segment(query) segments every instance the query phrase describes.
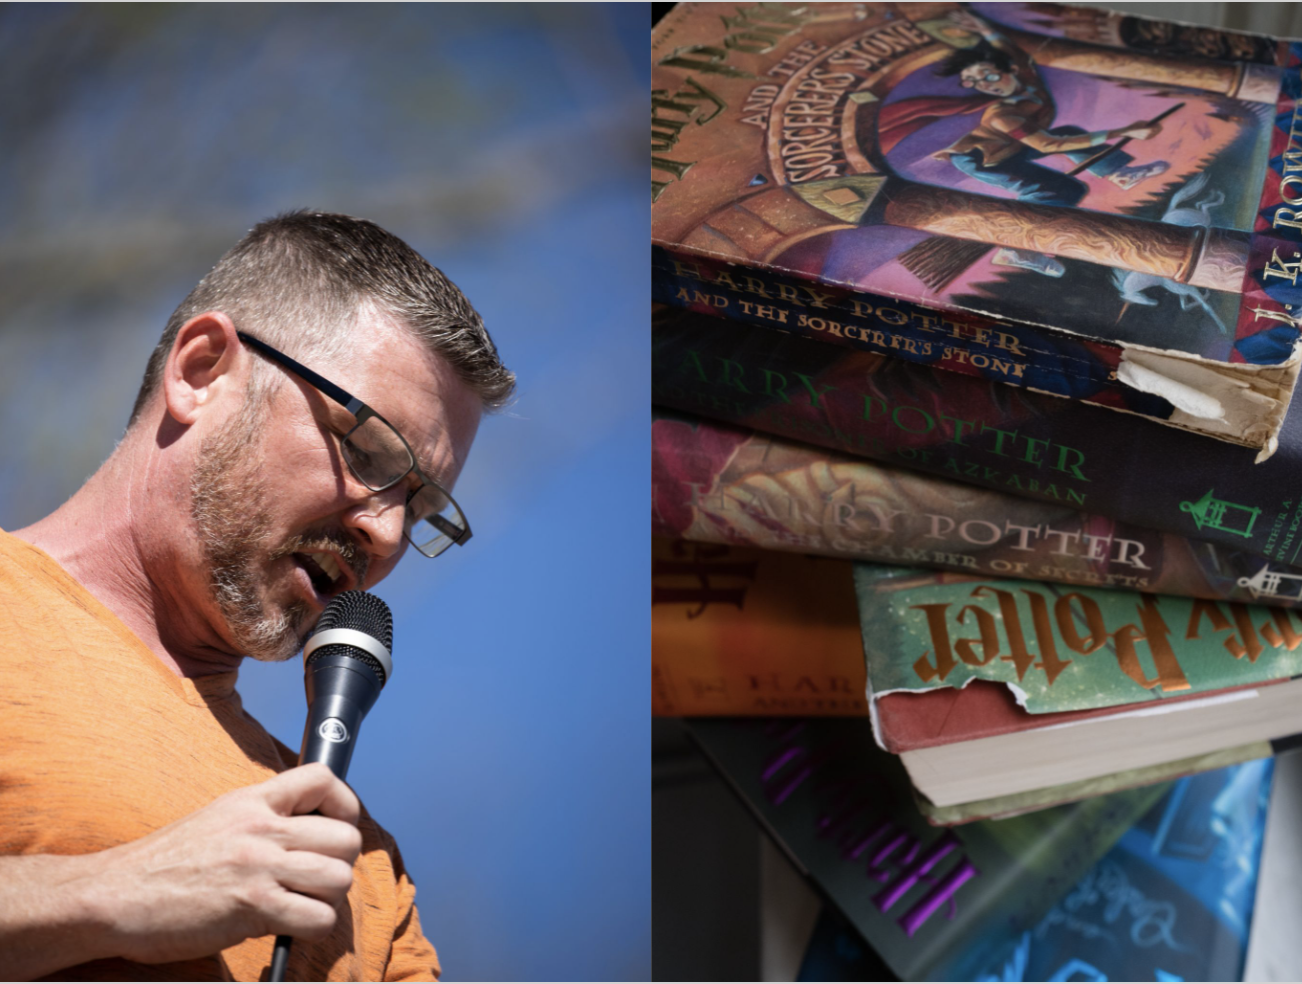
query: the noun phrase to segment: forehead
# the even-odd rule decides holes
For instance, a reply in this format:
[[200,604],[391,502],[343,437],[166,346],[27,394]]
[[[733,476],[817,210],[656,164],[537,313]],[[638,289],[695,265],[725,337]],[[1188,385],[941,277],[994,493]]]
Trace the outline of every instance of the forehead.
[[482,414],[482,401],[470,387],[458,377],[446,359],[429,350],[424,343],[403,329],[390,315],[367,306],[360,311],[358,321],[342,356],[332,361],[326,371],[330,378],[393,424],[412,447],[422,471],[449,489],[464,465]]
[[964,77],[972,77],[1000,71],[992,62],[978,62],[964,68],[960,74]]

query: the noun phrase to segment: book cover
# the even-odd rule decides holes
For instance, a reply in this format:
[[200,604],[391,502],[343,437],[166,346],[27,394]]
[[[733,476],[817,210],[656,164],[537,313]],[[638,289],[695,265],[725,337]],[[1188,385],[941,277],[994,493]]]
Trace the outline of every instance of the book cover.
[[[979,981],[1103,981],[1242,980],[1274,763],[1265,759],[1179,780],[1053,908],[1035,928],[1024,933],[1004,958],[991,964],[974,978]],[[877,961],[866,941],[835,913],[825,909],[808,943],[799,981],[865,981]]]
[[1274,767],[1272,758],[1180,779],[1054,907],[1034,929],[1024,934],[1007,957],[976,977],[978,981],[1127,980],[1133,981],[1242,980]]
[[851,922],[895,973],[904,980],[967,980],[1001,958],[1161,795],[1161,787],[1146,787],[1002,821],[988,821],[942,830],[929,826],[912,805],[909,783],[897,759],[874,747],[868,723],[862,719],[822,718],[773,722],[694,719],[686,722],[689,731],[766,831],[821,894]]
[[1302,599],[1302,579],[1286,571],[1302,558],[1302,496],[1297,495],[1296,476],[1302,469],[1302,411],[1286,417],[1276,456],[1255,466],[1251,451],[1089,405],[871,354],[839,349],[780,332],[757,332],[729,321],[659,306],[653,314],[652,399],[659,405],[969,483],[1215,543],[1267,562],[1240,584],[1257,598]]
[[1030,714],[1103,709],[1292,678],[1302,672],[1302,623],[1287,609],[1082,587],[1065,588],[1051,583],[987,579],[857,563],[855,573],[870,686],[877,697],[899,692],[963,687],[976,679],[1002,684]]
[[[652,408],[652,529],[655,534],[702,542],[738,545],[969,573],[1246,602],[1254,600],[1252,591],[1240,585],[1268,565],[1264,558],[1070,509],[1059,503],[1038,501],[935,476],[837,454],[812,446]],[[1298,599],[1261,598],[1261,602],[1297,607]],[[1275,571],[1302,577],[1302,569],[1276,567]]]
[[652,538],[652,714],[657,716],[786,715],[867,715],[866,678],[852,567],[848,561],[656,538]]
[[653,31],[652,162],[653,298],[717,315],[1124,410],[1269,452],[1298,375],[1297,276],[1302,227],[1293,122],[1299,75],[1299,54],[1284,41],[1213,32],[1215,51],[1155,22],[1083,29],[1078,11],[1039,3],[686,4],[680,4]]

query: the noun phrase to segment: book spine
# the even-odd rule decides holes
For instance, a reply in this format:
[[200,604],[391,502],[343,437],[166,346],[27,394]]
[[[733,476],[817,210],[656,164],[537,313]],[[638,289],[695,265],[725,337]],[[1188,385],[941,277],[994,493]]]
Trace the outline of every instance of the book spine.
[[1254,465],[1254,451],[1097,407],[881,356],[824,345],[784,333],[759,331],[721,319],[662,307],[653,316],[653,403],[985,487],[1212,543],[1266,560],[1271,565],[1243,585],[1260,602],[1302,598],[1302,578],[1274,568],[1296,566],[1302,553],[1302,497],[1296,482],[1302,471],[1302,411],[1288,414],[1279,436],[1279,449],[1269,461]]
[[[697,541],[998,576],[1243,602],[1254,601],[1251,590],[1240,586],[1269,565],[1264,559],[1169,533],[1134,527],[1111,519],[926,474],[837,455],[812,446],[788,442],[750,431],[652,412],[652,529],[655,534]],[[1282,599],[1281,606],[1298,607],[1297,599]]]
[[654,538],[652,542],[652,716],[867,716],[866,676],[850,562]]
[[807,337],[835,345],[882,354],[967,375],[1040,390],[1162,419],[1170,418],[1174,408],[1167,400],[1130,388],[1116,379],[1124,348],[1119,344],[1082,338],[1050,329],[937,309],[902,299],[856,291],[794,276],[785,277],[755,266],[739,265],[652,246],[652,301]]

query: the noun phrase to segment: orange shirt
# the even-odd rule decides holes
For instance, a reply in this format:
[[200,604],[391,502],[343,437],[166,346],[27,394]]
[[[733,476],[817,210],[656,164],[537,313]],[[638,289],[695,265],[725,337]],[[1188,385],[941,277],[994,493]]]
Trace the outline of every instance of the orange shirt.
[[[177,677],[115,616],[43,551],[0,531],[0,629],[3,633],[3,683],[0,687],[0,855],[90,853],[131,841],[200,809],[225,791],[261,782],[297,764],[297,754],[271,736],[242,709],[234,672],[191,679]],[[434,949],[422,935],[414,903],[415,888],[405,873],[394,840],[362,811],[363,848],[354,870],[354,882],[331,936],[321,943],[295,942],[286,976],[291,980],[434,980],[440,973]],[[273,937],[247,940],[210,957],[175,964],[146,966],[114,958],[68,969],[50,979],[258,981],[270,963]]]

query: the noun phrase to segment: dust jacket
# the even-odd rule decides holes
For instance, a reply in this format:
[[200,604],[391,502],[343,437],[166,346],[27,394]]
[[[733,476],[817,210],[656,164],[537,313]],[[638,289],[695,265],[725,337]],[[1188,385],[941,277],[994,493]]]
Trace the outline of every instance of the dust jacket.
[[1245,585],[1264,570],[1278,577],[1302,577],[1302,569],[1270,564],[1265,558],[1208,542],[1139,527],[1067,507],[889,465],[832,453],[816,447],[652,408],[652,533],[691,541],[939,569],[964,573],[1295,607],[1302,603],[1296,598],[1255,594]]
[[1270,453],[1299,371],[1302,324],[1302,146],[1298,142],[1299,47],[1284,41],[1044,3],[685,3],[666,16],[653,31],[652,158],[653,299],[740,321],[1123,410]]

